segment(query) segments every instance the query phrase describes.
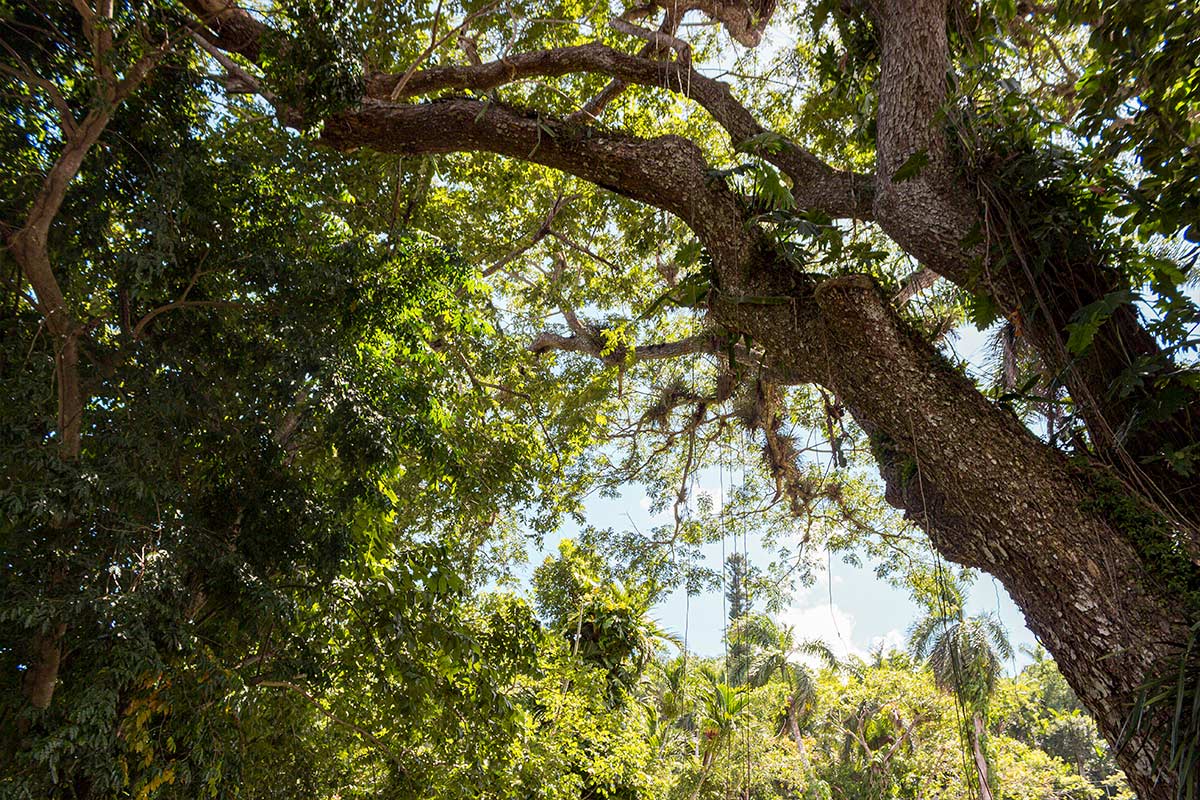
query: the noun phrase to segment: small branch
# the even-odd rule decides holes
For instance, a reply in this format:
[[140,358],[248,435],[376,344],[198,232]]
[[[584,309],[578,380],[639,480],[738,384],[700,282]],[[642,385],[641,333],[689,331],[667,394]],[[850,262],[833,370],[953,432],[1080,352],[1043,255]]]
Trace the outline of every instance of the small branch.
[[690,45],[664,30],[652,31],[633,24],[622,18],[614,18],[608,23],[617,31],[645,40],[653,47],[656,52],[669,48],[676,52],[679,65],[684,68],[690,67],[691,59]]
[[59,116],[60,123],[65,138],[69,139],[77,136],[78,124],[66,100],[54,83],[33,73],[25,63],[7,43],[0,42],[10,56],[17,59],[22,65],[23,69],[17,69],[5,64],[0,63],[0,70],[12,76],[30,86],[41,90],[46,93]]
[[224,308],[242,307],[242,303],[233,301],[206,301],[200,300],[196,301],[178,300],[154,309],[146,314],[135,326],[132,336],[133,340],[139,340],[145,327],[156,317],[169,311],[187,308],[205,307]]
[[[579,335],[565,336],[547,331],[538,335],[528,348],[532,353],[541,354],[550,350],[573,352],[594,356],[609,364],[619,364],[625,361],[628,351],[624,348],[619,348],[612,353],[603,356],[601,343],[591,336]],[[668,359],[693,354],[714,354],[720,352],[717,337],[711,332],[696,335],[680,340],[643,345],[632,348],[633,360],[637,362]]]
[[883,759],[884,763],[889,763],[895,754],[910,736],[919,724],[926,721],[924,716],[917,714],[909,725],[905,727],[902,733],[888,750]]
[[578,243],[556,230],[551,229],[546,232],[570,248],[582,254],[587,256],[595,261],[608,267],[617,273],[623,272],[620,266],[596,253],[584,245]]
[[364,728],[354,723],[348,721],[336,715],[325,708],[322,703],[301,687],[289,681],[261,680],[254,685],[264,687],[286,689],[302,697],[328,719],[333,722],[354,731],[369,741],[391,758],[395,762],[399,763],[402,759],[388,744]]
[[908,275],[904,280],[901,287],[893,297],[893,303],[898,306],[904,306],[916,295],[932,287],[941,276],[927,267],[923,267]]
[[564,196],[561,192],[548,211],[542,223],[527,243],[518,246],[484,270],[481,276],[485,278],[489,277],[535,246],[547,236],[552,233],[551,226],[555,218],[568,203],[578,197],[578,195]]
[[[227,74],[226,90],[231,92],[256,93],[260,95],[270,103],[274,104],[275,95],[263,89],[259,80],[244,69],[225,53],[212,43],[203,35],[194,32],[190,35],[196,43],[214,58]],[[234,80],[238,85],[234,86]]]
[[[494,0],[478,10],[467,15],[459,25],[440,38],[436,38],[431,35],[431,43],[410,65],[392,90],[391,97],[393,101],[398,100],[403,94],[405,86],[420,66],[445,42],[463,31],[474,20],[480,16],[491,11],[500,4],[500,0]],[[438,17],[435,13],[434,30],[435,34]],[[439,0],[438,14],[440,14],[441,5]]]

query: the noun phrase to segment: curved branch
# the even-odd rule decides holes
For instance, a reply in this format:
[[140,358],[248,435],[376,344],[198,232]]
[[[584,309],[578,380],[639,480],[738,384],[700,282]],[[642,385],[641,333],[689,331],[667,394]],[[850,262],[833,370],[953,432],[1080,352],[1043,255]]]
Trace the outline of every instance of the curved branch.
[[[401,75],[375,73],[367,76],[366,100],[380,102],[418,96],[445,89],[489,91],[512,81],[532,77],[552,77],[584,72],[604,74],[628,83],[668,89],[698,102],[728,133],[736,146],[767,132],[722,82],[701,75],[687,63],[661,61],[627,54],[606,45],[593,43],[511,56],[488,63],[407,71]],[[799,208],[823,211],[833,217],[871,220],[874,178],[835,169],[782,136],[756,153],[779,169],[793,181],[793,195]],[[259,41],[269,28],[227,0],[186,0],[185,4],[209,28],[211,44],[257,61],[260,49]]]
[[[368,76],[366,96],[377,100],[420,96],[443,90],[463,90],[488,91],[518,80],[534,77],[559,77],[579,73],[603,74],[633,84],[666,89],[698,102],[729,135],[735,146],[769,133],[732,94],[728,85],[700,74],[688,64],[630,55],[598,42],[526,53],[476,65],[434,67],[413,73],[397,94],[402,76],[378,73]],[[832,216],[871,220],[874,177],[837,170],[782,136],[754,152],[786,174],[793,181],[793,193],[798,207],[822,211]]]
[[350,150],[365,146],[380,152],[414,155],[470,151],[489,152],[551,167],[674,214],[696,232],[717,261],[732,266],[743,264],[756,237],[743,224],[743,213],[733,193],[720,180],[713,180],[699,147],[688,139],[672,135],[645,139],[578,126],[498,103],[454,97],[421,104],[399,104],[367,98],[356,108],[327,119],[321,140],[338,150]]

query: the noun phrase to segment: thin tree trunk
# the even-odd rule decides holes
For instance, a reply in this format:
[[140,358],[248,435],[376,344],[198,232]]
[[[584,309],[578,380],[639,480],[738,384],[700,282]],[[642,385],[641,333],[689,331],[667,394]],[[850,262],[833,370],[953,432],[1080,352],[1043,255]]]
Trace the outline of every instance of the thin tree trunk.
[[789,710],[788,719],[788,723],[791,734],[797,749],[798,756],[806,770],[811,774],[812,766],[801,732],[796,716],[793,710]]
[[973,714],[970,736],[975,768],[977,775],[981,800],[993,800],[992,788],[989,781],[988,766],[983,750],[982,744],[985,733],[985,728],[982,716],[977,712]]
[[[61,154],[47,175],[24,223],[8,240],[8,248],[36,295],[36,300],[54,344],[57,405],[57,433],[59,457],[68,462],[78,461],[82,448],[83,412],[85,402],[79,363],[79,341],[83,328],[70,309],[53,269],[49,247],[49,231],[66,195],[69,184],[78,173],[89,150],[98,140],[110,117],[108,111],[93,111],[68,135]],[[44,628],[32,635],[28,648],[29,665],[22,684],[27,699],[34,708],[45,709],[50,705],[57,683],[62,657],[62,641],[67,629],[65,621],[51,619]],[[60,570],[54,569],[47,583],[47,594],[52,598],[66,577]],[[70,519],[61,519],[56,525],[61,531],[69,525]]]
[[55,689],[61,656],[61,641],[66,631],[66,623],[48,623],[48,628],[35,634],[31,639],[29,658],[30,663],[23,680],[23,690],[29,703],[35,708],[44,709],[49,706]]

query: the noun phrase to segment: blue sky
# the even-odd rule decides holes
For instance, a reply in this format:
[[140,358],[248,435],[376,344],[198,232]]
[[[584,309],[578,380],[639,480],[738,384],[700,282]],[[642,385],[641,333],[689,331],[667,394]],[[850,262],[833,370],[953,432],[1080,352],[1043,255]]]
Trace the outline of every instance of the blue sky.
[[[790,605],[778,616],[781,622],[795,627],[798,638],[822,639],[840,656],[865,655],[881,638],[887,646],[904,647],[906,630],[921,612],[906,592],[876,577],[870,564],[855,566],[845,564],[836,552],[830,558],[822,556],[830,569],[821,571],[814,585],[797,590]],[[682,588],[653,607],[652,615],[664,629],[682,638],[686,630],[689,650],[708,657],[723,653],[724,607],[720,590],[694,596],[687,602]],[[589,525],[630,530],[631,522],[643,531],[666,522],[669,511],[655,518],[648,510],[649,503],[640,487],[629,486],[621,498],[592,498],[586,505]],[[1000,584],[984,574],[972,588],[969,601],[970,612],[990,611],[997,614],[1008,631],[1013,648],[1036,643],[1021,614]],[[575,526],[565,526],[558,538],[548,538],[543,549],[530,555],[529,571],[557,549],[557,539],[577,535]],[[772,555],[758,546],[751,532],[749,544],[750,563],[767,564]],[[721,561],[720,544],[715,542],[704,549],[705,561],[718,568]],[[1029,658],[1018,652],[1014,661],[1007,665],[1010,672],[1028,663]]]
[[[881,639],[887,647],[904,647],[908,628],[922,612],[906,591],[876,577],[871,563],[856,566],[844,563],[838,553],[819,555],[827,566],[820,570],[814,585],[796,590],[791,604],[779,616],[780,621],[795,628],[798,639],[823,639],[840,658],[854,654],[865,656]],[[682,638],[686,631],[689,650],[708,657],[723,653],[724,610],[720,590],[687,598],[682,588],[656,605],[651,614],[664,629]],[[628,485],[620,498],[591,497],[586,504],[587,524],[600,528],[649,530],[669,522],[670,510],[652,516],[648,499],[640,486]],[[998,581],[982,574],[970,591],[968,606],[970,613],[989,612],[997,614],[1007,631],[1016,656],[1006,667],[1010,674],[1030,661],[1020,650],[1021,645],[1035,645],[1035,638],[1025,625],[1023,616]],[[987,335],[966,326],[946,345],[974,371],[982,369],[987,349]],[[568,523],[556,537],[548,537],[542,549],[531,553],[524,578],[549,554],[556,553],[559,539],[578,535],[578,528]],[[720,493],[716,472],[698,475],[697,492],[709,492],[719,509]],[[749,538],[750,564],[767,565],[772,559],[771,554],[758,545],[752,532]],[[710,567],[720,568],[721,544],[706,545],[703,556]]]

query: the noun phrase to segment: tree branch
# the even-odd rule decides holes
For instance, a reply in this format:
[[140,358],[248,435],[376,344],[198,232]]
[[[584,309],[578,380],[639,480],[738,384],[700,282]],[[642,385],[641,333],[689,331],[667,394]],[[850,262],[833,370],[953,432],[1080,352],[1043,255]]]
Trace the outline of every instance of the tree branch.
[[[604,355],[602,342],[599,338],[579,333],[569,336],[546,331],[539,334],[528,348],[533,354],[541,354],[551,350],[579,353],[592,356],[610,364],[625,363],[630,354],[630,350],[619,347],[610,353]],[[637,362],[670,359],[693,354],[716,354],[721,352],[720,338],[712,331],[677,340],[637,346],[632,349],[632,359]]]
[[929,268],[922,267],[909,274],[904,280],[901,287],[892,298],[893,303],[898,306],[904,306],[915,296],[935,285],[941,276]]
[[[688,64],[677,61],[660,61],[621,52],[600,42],[514,55],[501,60],[474,65],[436,67],[413,73],[397,94],[402,77],[380,73],[368,75],[366,96],[377,100],[421,96],[446,89],[488,91],[515,81],[533,77],[559,77],[580,72],[603,74],[633,84],[667,89],[697,102],[726,130],[735,146],[768,133],[734,97],[725,83],[703,76]],[[793,194],[800,208],[824,211],[832,216],[870,220],[875,178],[834,169],[781,135],[753,151],[785,173],[793,181]]]
[[53,82],[35,74],[17,55],[8,44],[0,41],[0,45],[22,64],[22,68],[18,69],[5,64],[0,63],[0,72],[4,72],[33,88],[39,89],[47,95],[59,116],[60,125],[66,138],[70,138],[77,135],[78,124],[65,98]]
[[581,177],[601,187],[670,212],[694,230],[718,262],[733,266],[744,262],[757,236],[744,226],[742,209],[734,195],[722,181],[713,180],[699,147],[688,139],[672,135],[645,139],[567,124],[559,120],[497,103],[454,97],[417,105],[401,104],[367,98],[357,108],[336,115],[325,122],[322,141],[342,151],[366,146],[378,151],[411,155],[471,151],[484,151],[537,163]]
[[547,236],[553,233],[551,226],[555,218],[571,200],[576,199],[577,195],[564,196],[561,192],[548,211],[542,223],[533,233],[528,242],[515,247],[495,262],[481,272],[483,278],[489,277],[535,246]]
[[240,54],[253,63],[258,63],[261,53],[262,40],[269,28],[245,10],[237,7],[233,0],[183,0],[183,5],[193,12],[212,34],[210,41],[223,50]]
[[[447,89],[488,91],[508,83],[530,77],[551,77],[583,72],[601,73],[634,84],[666,88],[697,101],[728,132],[735,146],[767,132],[732,95],[727,85],[696,73],[689,63],[659,61],[626,54],[599,43],[515,55],[483,64],[413,70],[413,65],[401,75],[375,73],[367,76],[366,101],[361,112],[373,116],[378,109],[398,100]],[[835,169],[781,136],[769,146],[755,152],[792,178],[794,199],[800,208],[824,211],[834,217],[872,218],[873,178]],[[266,26],[226,0],[184,0],[186,4],[212,32],[214,45],[256,60]],[[343,123],[350,120],[356,111],[338,115]],[[392,152],[381,141],[371,146]],[[427,151],[444,153],[455,148]],[[693,6],[711,13],[705,5]]]

